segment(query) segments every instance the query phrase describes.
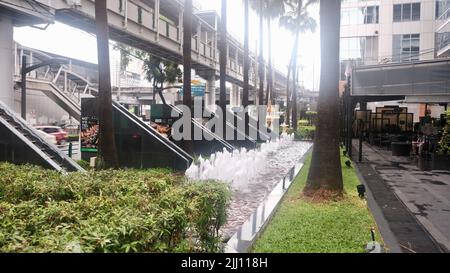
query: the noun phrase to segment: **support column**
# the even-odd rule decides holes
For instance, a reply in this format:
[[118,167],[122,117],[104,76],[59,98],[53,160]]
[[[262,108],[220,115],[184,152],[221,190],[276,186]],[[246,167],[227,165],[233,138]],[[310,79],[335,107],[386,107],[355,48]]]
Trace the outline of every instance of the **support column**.
[[239,90],[239,86],[232,84],[232,87],[230,93],[230,105],[233,106],[238,106],[238,100]]
[[156,32],[156,41],[159,41],[160,29],[160,19],[159,21],[160,13],[160,0],[155,0],[155,5],[154,10],[155,8],[154,15],[155,24]]
[[11,19],[3,15],[0,19],[0,101],[1,101],[14,110],[14,98],[13,81],[14,61],[14,57],[13,53],[14,49],[13,44],[13,23]]
[[205,96],[205,106],[209,109],[213,111],[215,111],[216,93],[216,79],[215,75],[211,75],[207,80]]

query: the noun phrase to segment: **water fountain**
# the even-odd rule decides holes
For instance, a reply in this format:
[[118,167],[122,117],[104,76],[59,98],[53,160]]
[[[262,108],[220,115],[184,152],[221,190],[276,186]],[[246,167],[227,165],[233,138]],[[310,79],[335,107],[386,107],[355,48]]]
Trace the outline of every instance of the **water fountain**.
[[279,139],[264,143],[258,149],[252,150],[241,149],[230,152],[226,151],[216,153],[205,159],[200,157],[197,162],[192,164],[186,172],[186,176],[190,179],[197,180],[208,180],[213,179],[222,181],[230,184],[232,191],[232,198],[228,213],[228,223],[220,230],[225,239],[230,237],[247,219],[272,190],[276,185],[289,171],[294,166],[295,166],[312,145],[310,142],[295,141],[293,135],[283,134]]

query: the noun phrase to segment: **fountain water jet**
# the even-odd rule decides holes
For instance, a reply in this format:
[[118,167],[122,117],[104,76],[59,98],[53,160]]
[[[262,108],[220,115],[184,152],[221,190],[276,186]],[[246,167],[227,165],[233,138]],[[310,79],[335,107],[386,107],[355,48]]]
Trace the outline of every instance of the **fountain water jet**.
[[225,150],[211,155],[209,159],[199,157],[197,162],[193,163],[186,172],[186,176],[192,180],[219,180],[228,183],[233,191],[232,198],[228,213],[228,223],[222,228],[221,232],[226,236],[234,232],[251,214],[271,191],[273,188],[304,155],[313,144],[309,142],[295,141],[293,135],[282,134],[280,138],[260,145],[259,149],[251,150],[242,149],[229,152]]

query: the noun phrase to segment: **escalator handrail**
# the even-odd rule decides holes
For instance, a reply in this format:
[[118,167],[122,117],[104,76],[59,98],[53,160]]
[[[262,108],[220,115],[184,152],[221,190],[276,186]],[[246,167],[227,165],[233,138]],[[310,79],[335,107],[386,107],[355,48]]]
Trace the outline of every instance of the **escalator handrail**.
[[[245,136],[245,138],[255,144],[256,144],[256,140],[252,138],[248,135],[239,130],[236,126],[231,123],[230,121],[226,120],[226,124],[235,129],[237,133],[238,133]],[[205,113],[211,116],[211,117],[215,117],[216,113],[213,112],[206,109],[205,108]],[[232,113],[233,112],[227,111],[231,113],[235,117],[239,117]]]
[[[193,118],[191,119],[193,123],[201,128],[201,129],[209,134],[225,146],[227,149],[232,150],[236,149],[235,147],[222,138],[216,134],[199,122]],[[175,106],[173,105],[167,104],[170,108],[176,111],[181,115],[182,113],[182,111]]]
[[[252,123],[249,123],[248,125],[256,130],[261,134],[265,135],[268,139],[271,139],[270,135],[269,135],[262,130],[259,129],[254,127]],[[241,120],[243,119],[239,116],[240,115],[235,114],[235,112],[227,110],[227,112],[231,113],[233,116]],[[213,116],[217,115],[213,112],[206,109],[205,110],[206,114]],[[254,120],[256,121],[255,119],[249,116],[249,118]]]
[[136,123],[137,125],[155,137],[162,143],[182,158],[187,162],[187,168],[189,167],[193,160],[192,156],[191,156],[186,152],[178,146],[166,138],[160,135],[160,133],[150,126],[148,125],[137,117],[137,116],[130,112],[123,106],[119,103],[113,100],[113,106],[120,112]]
[[56,160],[50,159],[56,163],[64,168],[68,164],[73,168],[78,171],[86,171],[68,156],[61,151],[59,149],[57,146],[49,142],[40,136],[36,129],[30,125],[23,119],[15,114],[10,108],[0,101],[0,107],[13,121],[21,126],[25,130],[35,139],[45,146],[52,152],[59,156],[60,160]]

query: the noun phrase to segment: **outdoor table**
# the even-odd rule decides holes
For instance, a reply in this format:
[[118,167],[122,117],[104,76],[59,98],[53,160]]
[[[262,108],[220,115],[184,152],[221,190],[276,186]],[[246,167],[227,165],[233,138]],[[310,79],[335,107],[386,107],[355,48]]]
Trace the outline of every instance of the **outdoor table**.
[[409,156],[412,148],[412,146],[410,142],[392,142],[391,145],[392,155],[395,156]]

